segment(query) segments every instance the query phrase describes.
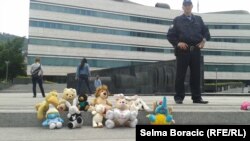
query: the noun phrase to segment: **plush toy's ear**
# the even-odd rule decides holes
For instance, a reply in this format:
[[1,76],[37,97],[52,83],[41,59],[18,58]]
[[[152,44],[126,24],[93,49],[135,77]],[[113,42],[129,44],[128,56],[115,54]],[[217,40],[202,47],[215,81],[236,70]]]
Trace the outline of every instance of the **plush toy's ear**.
[[69,89],[75,94],[76,94],[76,89],[71,89],[73,88]]
[[114,96],[116,100],[121,99],[119,98],[124,98],[124,94],[122,93],[118,94],[115,94]]
[[62,91],[64,92],[68,89],[66,88]]
[[97,87],[95,93],[95,97],[99,97],[100,93],[99,95],[99,91],[101,91],[102,87],[100,86],[101,87]]
[[108,90],[108,89],[107,85],[102,85],[102,89],[107,90]]
[[66,106],[69,108],[71,107],[71,104],[67,101],[65,101]]
[[126,96],[125,99],[129,101],[133,101],[139,98],[138,95],[133,95],[135,96]]
[[150,111],[150,109],[145,102],[141,99],[139,99],[142,104],[143,108],[147,111]]
[[73,106],[76,106],[78,102],[78,99],[76,98],[74,98],[73,102]]

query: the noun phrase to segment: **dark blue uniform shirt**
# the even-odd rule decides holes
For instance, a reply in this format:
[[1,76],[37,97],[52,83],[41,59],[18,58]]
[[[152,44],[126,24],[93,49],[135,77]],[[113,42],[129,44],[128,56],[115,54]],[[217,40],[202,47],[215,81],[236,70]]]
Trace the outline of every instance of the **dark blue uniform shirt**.
[[188,44],[190,46],[194,46],[201,42],[203,39],[204,38],[207,40],[211,39],[210,38],[210,34],[208,29],[207,26],[205,26],[203,21],[201,17],[199,16],[193,15],[191,16],[191,20],[186,16],[183,13],[183,15],[176,17],[173,21],[173,26],[170,27],[167,34],[167,38],[170,43],[175,47],[176,47],[179,42],[184,42]]

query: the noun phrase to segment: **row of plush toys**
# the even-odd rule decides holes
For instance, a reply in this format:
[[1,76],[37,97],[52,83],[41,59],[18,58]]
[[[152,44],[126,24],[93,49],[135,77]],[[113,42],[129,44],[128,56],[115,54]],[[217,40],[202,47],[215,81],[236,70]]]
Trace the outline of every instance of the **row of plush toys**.
[[[83,124],[83,119],[80,111],[87,111],[91,112],[93,116],[92,121],[92,126],[96,128],[100,128],[104,126],[103,123],[104,119],[107,119],[104,123],[107,128],[113,128],[117,126],[123,126],[132,127],[132,128],[136,126],[138,122],[137,116],[139,110],[146,110],[147,112],[152,111],[143,100],[136,95],[129,97],[119,94],[114,95],[116,101],[114,107],[108,100],[109,92],[107,86],[103,85],[96,89],[95,96],[94,100],[89,104],[86,95],[81,95],[77,97],[75,89],[69,88],[64,89],[62,98],[59,101],[58,97],[58,93],[56,91],[52,91],[46,96],[44,101],[36,105],[37,115],[38,120],[44,120],[42,125],[51,128],[49,129],[61,128],[64,122],[62,118],[60,118],[60,112],[64,111],[68,111],[67,117],[68,121],[67,125],[70,129],[75,128],[81,127]],[[164,125],[173,124],[174,122],[172,115],[172,109],[167,107],[167,100],[165,96],[160,104],[154,103],[153,113],[147,116],[151,124],[157,124]]]

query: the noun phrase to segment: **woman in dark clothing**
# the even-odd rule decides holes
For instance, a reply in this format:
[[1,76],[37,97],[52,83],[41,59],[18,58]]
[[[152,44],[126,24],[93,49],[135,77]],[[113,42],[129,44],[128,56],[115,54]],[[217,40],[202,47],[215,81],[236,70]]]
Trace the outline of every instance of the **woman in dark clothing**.
[[83,85],[82,87],[83,83],[84,82],[85,82],[89,92],[89,96],[90,95],[92,94],[89,83],[89,77],[91,76],[90,71],[89,64],[87,63],[87,59],[85,58],[83,58],[81,62],[77,67],[76,74],[76,80],[78,80],[77,87],[77,94],[79,95],[83,94]]

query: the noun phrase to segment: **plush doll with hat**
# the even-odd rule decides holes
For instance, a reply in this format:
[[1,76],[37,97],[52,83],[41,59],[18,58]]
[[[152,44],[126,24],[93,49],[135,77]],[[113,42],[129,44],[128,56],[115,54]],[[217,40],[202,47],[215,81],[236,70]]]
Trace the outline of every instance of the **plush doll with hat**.
[[163,97],[163,99],[161,103],[156,107],[154,112],[156,113],[152,114],[147,115],[147,116],[149,120],[152,125],[168,125],[173,124],[176,122],[173,119],[173,117],[171,113],[172,113],[172,109],[171,112],[167,106],[167,101],[166,97]]
[[41,120],[45,118],[46,113],[49,108],[49,104],[51,104],[55,106],[56,107],[58,106],[59,102],[58,97],[58,93],[55,91],[51,91],[45,98],[45,100],[43,102],[36,104],[35,109],[36,107],[37,113],[37,119]]
[[46,127],[48,126],[51,129],[62,128],[63,122],[64,122],[62,118],[61,118],[59,113],[57,109],[52,105],[50,103],[49,108],[49,109],[46,113],[46,119],[47,120],[43,121],[42,125]]
[[66,102],[66,106],[67,106],[69,110],[68,109],[69,113],[67,114],[68,120],[69,118],[68,126],[70,129],[74,128],[78,128],[82,126],[83,124],[83,119],[81,115],[81,113],[77,107],[77,104],[78,100],[76,97],[73,101],[73,105],[71,105],[67,100]]

